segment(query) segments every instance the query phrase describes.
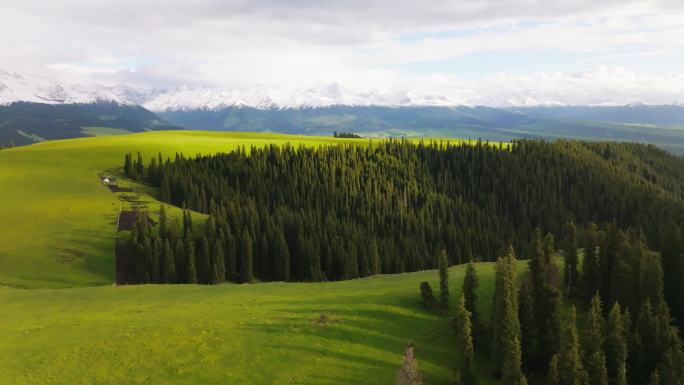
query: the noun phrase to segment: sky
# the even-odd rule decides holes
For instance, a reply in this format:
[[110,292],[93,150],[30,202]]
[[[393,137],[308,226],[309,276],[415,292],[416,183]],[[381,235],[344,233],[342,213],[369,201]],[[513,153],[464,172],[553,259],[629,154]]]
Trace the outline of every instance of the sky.
[[684,103],[684,1],[678,0],[345,0],[123,0],[111,1],[87,0],[3,0],[0,4],[0,68],[65,80],[108,84],[123,83],[141,87],[168,88],[183,85],[220,88],[256,86],[307,87],[336,83],[355,89],[407,91],[430,94],[446,94],[472,104],[503,104],[512,97],[524,104],[562,103],[567,104],[620,104],[640,101],[655,104]]

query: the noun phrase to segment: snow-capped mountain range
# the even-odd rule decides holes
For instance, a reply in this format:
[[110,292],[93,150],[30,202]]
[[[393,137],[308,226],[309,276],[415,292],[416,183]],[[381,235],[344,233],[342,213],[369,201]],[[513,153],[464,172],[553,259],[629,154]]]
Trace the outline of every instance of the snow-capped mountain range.
[[228,89],[198,88],[184,86],[160,90],[138,89],[122,84],[107,86],[99,84],[73,84],[0,70],[0,105],[6,105],[15,102],[29,102],[51,104],[79,104],[103,101],[110,101],[122,104],[133,104],[140,105],[152,111],[218,110],[230,107],[250,107],[260,109],[313,108],[340,105],[355,106],[454,106],[467,104],[462,100],[440,95],[380,90],[366,91],[359,91],[346,88],[336,83],[328,84],[320,87],[287,89],[279,87],[256,86],[248,88],[232,88]]

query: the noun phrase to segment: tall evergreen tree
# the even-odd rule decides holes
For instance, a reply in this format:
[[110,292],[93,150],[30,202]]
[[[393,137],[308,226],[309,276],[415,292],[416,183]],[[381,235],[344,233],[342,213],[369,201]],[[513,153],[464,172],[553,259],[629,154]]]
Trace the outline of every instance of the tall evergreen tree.
[[573,222],[569,222],[566,226],[563,248],[564,264],[564,284],[566,295],[570,295],[571,291],[576,287],[579,279],[578,263],[577,230],[575,225]]
[[605,354],[603,349],[605,337],[604,336],[605,323],[603,317],[603,311],[600,296],[597,294],[592,297],[591,304],[587,317],[586,328],[584,343],[585,367],[588,374],[588,385],[608,385],[608,377]]
[[186,261],[186,271],[185,275],[187,283],[193,284],[198,282],[197,277],[196,262],[195,247],[191,235],[185,237],[185,254],[187,259]]
[[559,385],[581,385],[586,384],[587,374],[584,369],[581,356],[581,349],[578,336],[576,322],[576,312],[574,306],[570,310],[567,320],[565,320],[558,353]]
[[439,255],[438,259],[439,271],[440,293],[440,305],[442,310],[445,314],[448,312],[449,304],[449,293],[448,270],[448,261],[447,257],[446,250],[442,250]]
[[473,334],[476,340],[481,337],[482,325],[477,307],[477,299],[478,297],[477,292],[479,285],[479,281],[476,269],[474,263],[471,261],[467,266],[462,290],[465,303],[465,307],[470,313],[472,322]]
[[459,373],[459,385],[476,385],[478,381],[474,371],[474,348],[472,334],[471,312],[467,310],[465,296],[461,295],[457,312],[457,332],[458,339],[457,344],[459,351],[460,358]]
[[608,374],[611,385],[627,385],[627,366],[628,344],[629,320],[629,316],[621,310],[619,303],[615,303],[609,312],[606,324],[605,349]]
[[168,283],[176,283],[177,281],[176,268],[175,259],[168,239],[164,239],[163,247],[164,265],[164,281]]
[[581,280],[584,293],[587,298],[591,298],[600,291],[602,286],[601,277],[601,269],[599,261],[598,249],[599,245],[599,236],[596,224],[590,223],[586,231],[586,242],[584,246],[584,257],[582,266],[583,268]]
[[240,241],[242,248],[241,252],[240,267],[240,278],[241,282],[249,283],[253,281],[253,243],[252,238],[247,230],[245,230],[242,235],[241,242]]

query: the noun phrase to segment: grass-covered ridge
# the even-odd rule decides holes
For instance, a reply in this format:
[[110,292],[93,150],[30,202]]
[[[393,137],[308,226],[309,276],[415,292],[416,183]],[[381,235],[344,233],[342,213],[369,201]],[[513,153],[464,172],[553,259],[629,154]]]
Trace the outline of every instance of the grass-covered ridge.
[[[427,280],[437,289],[437,274],[434,270],[421,272],[328,283],[283,283],[248,285],[159,285],[27,290],[0,288],[0,301],[4,308],[0,316],[0,378],[14,385],[59,383],[78,384],[342,384],[376,384],[393,382],[406,342],[414,341],[420,368],[429,384],[453,384],[455,361],[455,336],[448,319],[420,309],[418,289],[420,281]],[[494,264],[477,264],[480,281],[480,304],[484,319],[488,320],[493,284]],[[465,266],[457,266],[450,269],[451,300],[453,305],[460,294]],[[489,384],[489,368],[479,367],[484,384]]]
[[177,152],[192,155],[234,150],[237,146],[247,146],[289,142],[295,144],[318,145],[350,140],[270,134],[210,133],[204,132],[166,131],[126,135],[54,141],[0,151],[0,202],[4,202],[0,233],[0,285],[28,288],[86,286],[112,284],[114,277],[113,261],[116,217],[121,203],[100,181],[98,176],[104,171],[120,168],[125,151],[141,151],[147,159],[159,152],[166,156],[172,156]]
[[[314,146],[341,143],[357,143],[367,146],[369,139],[344,139],[276,134],[204,132],[194,131],[158,131],[136,134],[52,141],[0,151],[0,202],[4,202],[0,233],[0,285],[27,288],[89,286],[112,284],[114,280],[114,264],[115,222],[121,203],[100,181],[99,177],[103,172],[120,170],[126,152],[141,152],[146,160],[160,152],[165,157],[173,157],[177,152],[190,156],[232,151],[239,146],[251,147],[272,144],[285,144]],[[153,203],[153,197],[144,197]],[[158,208],[157,204],[151,204],[151,208]]]

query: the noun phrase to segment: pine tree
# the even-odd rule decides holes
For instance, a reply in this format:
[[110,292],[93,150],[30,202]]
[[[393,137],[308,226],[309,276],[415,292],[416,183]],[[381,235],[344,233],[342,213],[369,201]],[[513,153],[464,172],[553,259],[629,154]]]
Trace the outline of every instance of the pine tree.
[[225,250],[223,243],[223,238],[221,235],[216,242],[214,254],[215,266],[215,271],[213,275],[213,280],[217,283],[221,283],[225,282],[226,271],[224,250]]
[[165,239],[163,243],[164,267],[164,274],[165,282],[170,283],[177,283],[176,266],[174,256],[168,239]]
[[370,250],[370,257],[369,255],[370,263],[370,275],[376,275],[381,274],[381,264],[379,251],[377,242],[374,238],[371,243]]
[[154,237],[152,245],[151,266],[151,279],[153,283],[161,283],[161,262],[163,249],[162,248],[162,243],[158,237]]
[[627,357],[628,353],[627,336],[629,324],[629,315],[623,314],[619,304],[615,303],[609,312],[606,324],[605,348],[606,360],[606,364],[611,385],[627,385]]
[[560,385],[560,378],[558,358],[558,354],[554,354],[551,359],[549,363],[549,368],[547,374],[547,381],[545,385]]
[[480,319],[479,313],[477,310],[477,292],[479,285],[478,275],[473,262],[471,261],[468,265],[466,271],[462,290],[464,297],[466,309],[470,312],[472,321],[473,333],[476,340],[481,336],[482,325]]
[[278,281],[290,281],[290,256],[288,246],[282,232],[277,231],[273,238],[273,244],[269,247],[272,253],[273,263],[273,278]]
[[661,385],[660,376],[657,369],[655,369],[652,373],[648,385]]
[[596,225],[590,223],[586,231],[586,241],[584,249],[583,269],[581,279],[584,295],[588,298],[590,298],[600,291],[602,285],[601,278],[601,270],[598,253],[599,237]]
[[185,238],[186,265],[186,282],[192,284],[197,283],[196,258],[195,251],[194,242],[190,236]]
[[421,297],[422,304],[425,309],[432,310],[436,307],[436,300],[433,293],[432,289],[430,285],[427,281],[423,281],[420,285]]
[[184,246],[184,241],[181,239],[176,242],[173,255],[175,260],[176,277],[177,283],[188,283],[187,269],[188,265],[187,251]]
[[438,258],[439,270],[440,292],[440,304],[442,312],[446,314],[448,312],[449,304],[449,294],[448,271],[448,261],[446,251],[442,250]]
[[402,365],[398,371],[395,383],[397,385],[421,385],[423,381],[422,377],[418,369],[418,365],[415,359],[414,353],[414,349],[413,345],[407,345],[404,355]]
[[161,238],[167,238],[168,234],[168,219],[166,209],[164,204],[160,204],[159,215],[159,233]]
[[603,311],[600,296],[597,294],[592,297],[591,306],[587,317],[585,341],[584,345],[586,368],[589,378],[588,385],[608,385],[608,378],[605,354],[603,350],[604,340],[604,333],[605,323],[603,317]]
[[477,385],[477,379],[474,370],[474,350],[472,334],[471,312],[467,311],[465,298],[462,294],[459,301],[459,305],[457,311],[457,320],[458,338],[457,345],[460,355],[459,378],[459,385]]
[[526,379],[521,369],[522,361],[520,321],[518,317],[517,296],[515,285],[515,267],[516,261],[513,249],[510,245],[505,255],[497,260],[493,306],[492,339],[492,350],[493,364],[502,378],[502,382],[506,384],[517,384],[526,383]]
[[576,312],[574,306],[571,309],[567,319],[564,323],[563,328],[558,355],[558,368],[560,383],[559,385],[581,385],[586,383],[587,375],[584,369],[581,357],[581,351],[576,323]]
[[240,267],[240,278],[241,282],[249,283],[253,281],[253,243],[252,238],[246,228],[242,235],[241,242],[242,250],[241,254]]
[[578,265],[577,234],[576,226],[573,222],[569,222],[566,227],[563,250],[564,260],[564,284],[566,295],[570,295],[571,291],[576,287],[579,278]]
[[210,251],[209,242],[206,236],[202,236],[200,240],[200,245],[199,249],[196,254],[197,260],[197,278],[198,282],[207,284],[211,282],[211,278],[212,272]]

